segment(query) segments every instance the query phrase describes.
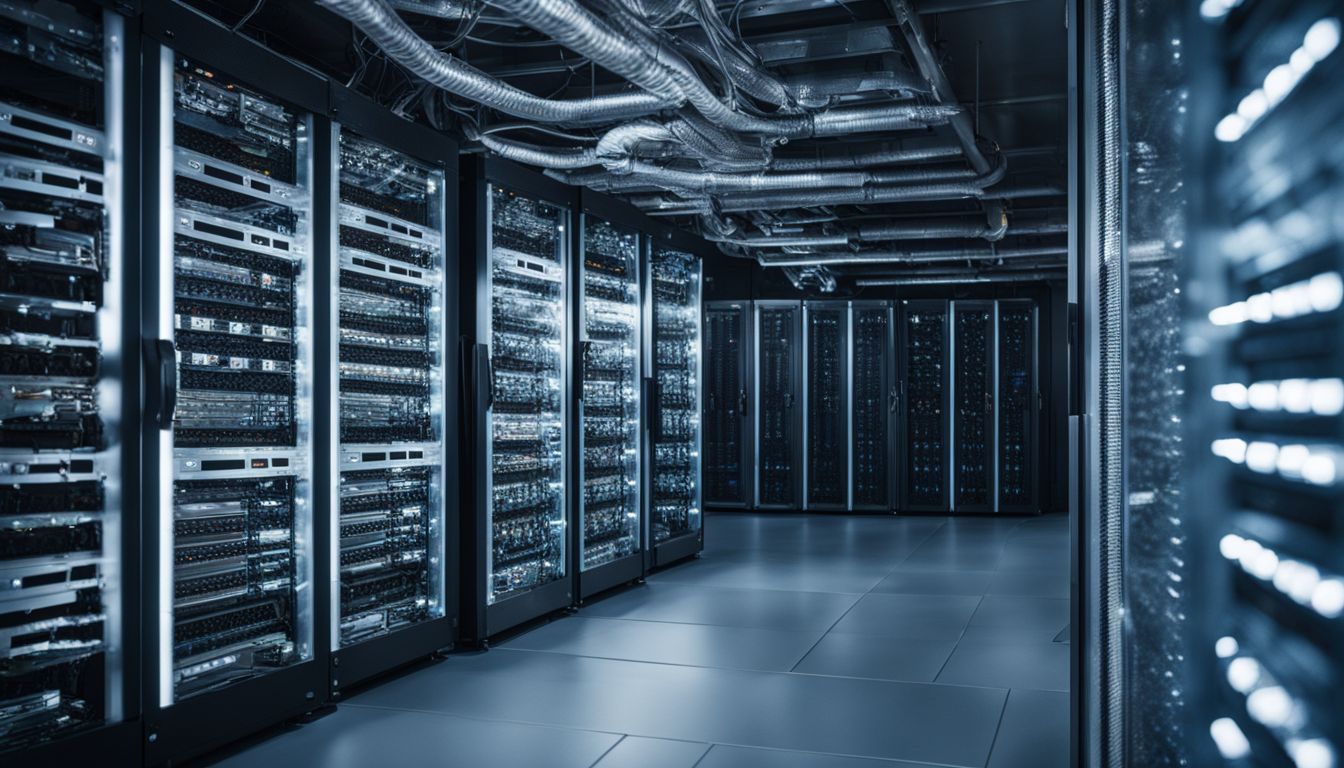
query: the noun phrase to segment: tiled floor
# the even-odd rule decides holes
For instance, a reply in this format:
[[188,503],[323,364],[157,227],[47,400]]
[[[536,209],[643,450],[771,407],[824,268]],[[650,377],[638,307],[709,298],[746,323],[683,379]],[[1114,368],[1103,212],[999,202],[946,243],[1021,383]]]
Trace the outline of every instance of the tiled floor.
[[992,768],[1052,768],[1068,762],[1068,519],[711,515],[703,558],[651,576],[646,584],[604,598],[478,654],[464,654],[378,685],[345,701],[335,714],[235,751],[221,766],[444,766],[480,768],[909,768],[917,766],[988,766]]

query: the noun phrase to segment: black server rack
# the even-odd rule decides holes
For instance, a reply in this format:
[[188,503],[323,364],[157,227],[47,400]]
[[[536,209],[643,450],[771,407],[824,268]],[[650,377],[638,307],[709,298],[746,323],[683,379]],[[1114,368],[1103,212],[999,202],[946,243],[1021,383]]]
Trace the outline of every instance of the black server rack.
[[903,452],[902,445],[896,441],[899,406],[896,345],[896,329],[891,304],[879,301],[855,301],[851,303],[853,341],[852,347],[851,405],[852,507],[857,511],[888,511],[893,508],[897,494],[896,463]]
[[650,548],[649,567],[657,567],[698,553],[704,545],[701,481],[701,425],[702,403],[701,316],[702,260],[707,250],[705,242],[680,232],[663,229],[653,240],[649,261],[646,310],[650,382],[650,492],[648,522]]
[[851,466],[850,433],[852,411],[849,406],[851,381],[850,316],[848,301],[808,301],[803,303],[803,367],[803,443],[805,454],[803,466],[804,509],[842,511],[850,509]]
[[[1153,327],[1189,327],[1199,335],[1204,355],[1159,357],[1161,346],[1130,341],[1131,355],[1147,363],[1190,362],[1190,376],[1147,394],[1142,404],[1165,409],[1183,393],[1189,402],[1184,417],[1195,435],[1181,446],[1157,445],[1161,471],[1183,447],[1188,479],[1178,534],[1198,532],[1198,548],[1158,539],[1162,561],[1197,556],[1198,591],[1181,605],[1160,605],[1168,615],[1183,607],[1196,609],[1197,631],[1173,624],[1163,627],[1196,662],[1190,672],[1204,696],[1191,700],[1190,732],[1211,734],[1209,764],[1260,766],[1334,766],[1344,762],[1344,455],[1344,232],[1339,225],[1344,189],[1338,146],[1344,107],[1339,84],[1344,74],[1344,3],[1332,2],[1275,2],[1220,9],[1227,17],[1205,25],[1200,50],[1212,65],[1204,77],[1212,102],[1190,128],[1207,164],[1184,177],[1199,184],[1204,200],[1193,202],[1191,232],[1201,232],[1194,252],[1174,259],[1181,268],[1179,296],[1191,311],[1183,321],[1173,300],[1174,273],[1164,270],[1139,298]],[[1256,113],[1238,105],[1268,94],[1268,107]]]
[[465,403],[470,475],[463,480],[462,526],[464,636],[480,642],[524,622],[573,604],[569,482],[570,375],[571,223],[574,198],[572,189],[501,159],[473,159],[463,178],[463,220],[473,222],[463,263],[461,322],[466,333],[463,349],[472,373],[472,398]]
[[315,446],[325,443],[329,397],[311,382],[329,380],[321,314],[332,278],[324,233],[330,214],[321,117],[328,103],[327,83],[190,10],[167,2],[146,8],[143,64],[145,185],[142,329],[148,375],[143,453],[145,541],[145,756],[152,764],[179,760],[317,707],[328,684],[324,653],[327,606],[314,597],[326,574],[326,532],[315,518],[330,502],[322,481],[330,469]]
[[997,512],[1038,512],[1039,436],[1040,401],[1037,367],[1038,349],[1037,306],[1030,300],[1011,299],[997,301],[997,459]]
[[756,341],[754,385],[755,454],[756,458],[754,493],[757,509],[801,509],[803,504],[801,476],[803,451],[802,407],[799,395],[803,370],[802,309],[799,301],[771,301],[754,302],[755,321],[753,330]]
[[645,564],[644,505],[645,405],[645,371],[643,305],[643,273],[653,222],[633,208],[606,196],[582,190],[575,275],[579,284],[571,322],[576,330],[573,363],[576,427],[573,431],[576,523],[573,545],[576,556],[579,600],[643,576]]
[[950,322],[948,302],[940,300],[902,300],[899,309],[901,369],[902,373],[901,438],[898,442],[906,452],[900,463],[901,502],[899,506],[902,511],[946,511],[950,509],[951,420],[950,415],[951,378]]
[[705,449],[704,492],[706,506],[716,508],[743,509],[752,507],[752,466],[751,361],[752,357],[751,306],[749,302],[725,301],[706,303],[704,319],[705,397]]
[[952,374],[953,384],[952,509],[959,512],[990,512],[996,509],[995,391],[996,323],[998,315],[994,301],[953,301],[951,329],[953,357]]
[[330,126],[331,159],[338,164],[331,178],[332,232],[337,273],[330,310],[330,357],[337,362],[330,400],[336,404],[330,453],[333,508],[327,520],[330,540],[330,688],[334,697],[341,689],[452,644],[457,620],[457,473],[457,315],[448,305],[456,296],[457,211],[456,144],[438,132],[417,126],[335,85],[331,91],[332,111],[340,120]]
[[0,764],[69,765],[100,762],[112,754],[129,763],[140,761],[138,612],[139,530],[137,483],[139,367],[136,363],[138,292],[136,227],[126,227],[124,199],[133,199],[138,166],[134,137],[136,90],[125,86],[124,67],[137,59],[135,24],[88,1],[0,5],[0,264]]

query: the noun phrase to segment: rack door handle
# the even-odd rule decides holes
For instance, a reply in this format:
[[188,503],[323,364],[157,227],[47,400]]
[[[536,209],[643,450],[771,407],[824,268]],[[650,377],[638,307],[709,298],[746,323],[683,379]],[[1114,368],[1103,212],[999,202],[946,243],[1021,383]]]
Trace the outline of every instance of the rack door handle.
[[476,348],[477,369],[478,375],[477,390],[481,399],[483,410],[488,411],[493,408],[495,400],[495,385],[489,344],[479,344]]
[[160,430],[168,430],[172,429],[178,393],[176,349],[173,340],[159,339],[154,342],[152,350],[152,367],[156,369],[158,400],[154,420]]

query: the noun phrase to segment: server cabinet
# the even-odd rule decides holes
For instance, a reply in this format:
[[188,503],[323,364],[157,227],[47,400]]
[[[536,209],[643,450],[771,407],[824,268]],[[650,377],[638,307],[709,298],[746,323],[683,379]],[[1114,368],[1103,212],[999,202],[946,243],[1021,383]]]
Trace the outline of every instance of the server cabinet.
[[894,507],[897,482],[896,460],[902,454],[901,445],[896,441],[897,411],[900,403],[896,370],[896,331],[891,304],[875,301],[856,301],[851,303],[853,340],[852,348],[851,406],[852,506],[854,510],[885,511]]
[[336,278],[331,286],[329,355],[336,363],[329,399],[335,404],[329,444],[333,504],[327,522],[330,540],[330,688],[334,696],[344,687],[452,644],[457,604],[456,503],[448,503],[458,484],[456,454],[457,313],[445,310],[456,291],[456,144],[441,134],[400,120],[376,105],[334,86],[330,95],[341,124],[331,124],[328,140],[337,171],[331,176],[332,230],[326,236],[335,244]]
[[752,468],[751,367],[751,311],[749,302],[708,302],[704,317],[705,340],[704,355],[706,372],[704,492],[707,506],[739,509],[752,507]]
[[661,231],[652,245],[649,273],[650,356],[651,422],[651,491],[649,525],[652,547],[650,565],[655,567],[687,557],[702,550],[704,538],[701,504],[701,431],[702,395],[701,356],[701,300],[703,242],[677,232]]
[[137,93],[124,90],[123,66],[137,56],[133,24],[89,1],[0,6],[5,42],[0,45],[0,763],[58,765],[93,763],[114,754],[131,763],[140,760],[138,610],[139,555],[136,469],[139,372],[135,356],[138,300],[136,227],[125,227],[123,200],[133,193],[139,158],[124,137],[133,134],[137,115],[125,113]]
[[997,510],[1004,512],[1033,512],[1039,509],[1038,491],[1039,455],[1038,432],[1040,411],[1037,367],[1038,345],[1037,309],[1031,300],[999,300],[997,308],[998,339],[997,408],[998,448],[997,453]]
[[152,763],[176,761],[316,707],[327,684],[326,664],[317,651],[327,607],[315,598],[326,534],[314,516],[330,502],[320,479],[328,469],[313,447],[324,439],[326,394],[311,382],[327,380],[322,335],[328,331],[313,302],[329,293],[325,239],[312,236],[326,224],[329,199],[315,176],[313,148],[327,100],[326,83],[185,8],[163,3],[145,16],[146,46],[143,58],[146,179],[143,331],[148,375],[144,461],[146,540],[146,758]]
[[756,348],[755,373],[755,453],[757,458],[754,494],[758,509],[800,509],[803,501],[801,478],[803,447],[801,405],[798,401],[803,368],[802,312],[800,303],[795,301],[759,301],[754,303]]
[[645,555],[643,488],[644,420],[643,289],[642,270],[652,221],[616,200],[584,191],[582,197],[576,265],[579,288],[574,312],[577,341],[574,358],[577,427],[575,435],[577,445],[575,498],[578,593],[580,599],[643,576]]
[[949,475],[951,432],[950,410],[951,370],[948,302],[939,300],[904,300],[900,306],[900,343],[903,394],[901,443],[907,451],[901,462],[901,509],[907,511],[946,511],[950,508]]
[[804,350],[803,444],[805,451],[803,480],[805,509],[844,511],[850,508],[851,469],[850,438],[851,335],[849,304],[843,301],[808,301],[803,304]]
[[472,608],[464,634],[481,641],[526,621],[570,605],[573,599],[568,484],[570,405],[570,227],[573,200],[570,188],[501,160],[476,161],[464,185],[464,219],[475,222],[462,293],[463,326],[475,329],[470,342],[475,393],[468,410],[473,420],[471,457],[475,474],[464,507],[464,605]]
[[995,361],[997,346],[996,330],[998,313],[993,301],[953,301],[952,305],[953,395],[952,491],[954,511],[993,512],[996,506],[995,437]]

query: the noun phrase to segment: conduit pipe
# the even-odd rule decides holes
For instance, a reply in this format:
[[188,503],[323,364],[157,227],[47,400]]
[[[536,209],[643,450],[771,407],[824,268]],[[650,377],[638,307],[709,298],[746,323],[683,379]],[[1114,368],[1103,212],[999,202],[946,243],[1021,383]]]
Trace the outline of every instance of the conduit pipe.
[[756,258],[760,266],[769,267],[885,263],[907,264],[946,261],[975,261],[1067,255],[1067,248],[1060,246],[1039,247],[929,250],[919,251],[906,251],[886,250],[819,252],[800,254],[779,254],[757,253]]

